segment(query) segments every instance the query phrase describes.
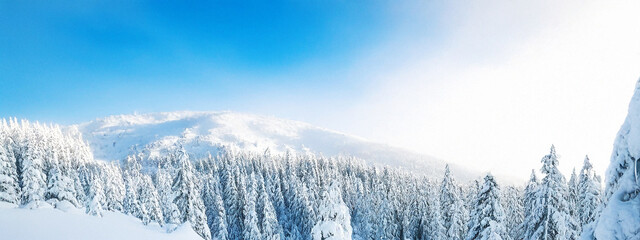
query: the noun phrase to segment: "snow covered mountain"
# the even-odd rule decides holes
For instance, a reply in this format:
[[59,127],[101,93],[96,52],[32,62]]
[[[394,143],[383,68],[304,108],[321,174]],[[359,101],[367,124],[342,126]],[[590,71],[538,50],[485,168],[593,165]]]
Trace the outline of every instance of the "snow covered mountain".
[[[209,153],[214,154],[222,148],[260,153],[268,149],[273,154],[289,152],[308,154],[320,154],[326,156],[346,155],[360,158],[373,165],[398,167],[422,175],[438,177],[443,175],[445,162],[430,156],[415,153],[402,149],[365,140],[361,138],[295,121],[233,112],[165,112],[161,113],[122,115],[112,116],[77,125],[84,137],[89,143],[96,159],[110,161],[123,159],[133,148],[150,150],[151,154],[164,154],[170,147],[180,144],[192,155],[202,157]],[[463,181],[478,178],[481,173],[469,171],[459,166],[451,165],[452,169],[457,178]]]

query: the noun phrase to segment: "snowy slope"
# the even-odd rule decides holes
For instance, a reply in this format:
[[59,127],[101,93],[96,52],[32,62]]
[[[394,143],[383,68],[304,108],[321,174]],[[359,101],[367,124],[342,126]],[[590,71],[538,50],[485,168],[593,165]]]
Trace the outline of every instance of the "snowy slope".
[[640,79],[636,85],[635,92],[630,103],[627,117],[616,138],[609,168],[607,169],[605,196],[607,204],[601,213],[600,218],[591,226],[585,229],[582,239],[640,239],[640,190],[640,162],[635,162],[640,160]]
[[74,209],[63,211],[51,208],[35,209],[28,209],[16,208],[5,203],[0,203],[0,231],[2,239],[21,240],[43,239],[52,240],[80,240],[84,239],[91,240],[138,240],[142,239],[167,240],[196,240],[202,238],[194,232],[188,224],[182,225],[172,233],[168,233],[156,224],[144,225],[136,218],[119,213],[105,212],[105,217],[97,217],[86,214],[78,209]]
[[[368,163],[380,166],[391,166],[430,176],[442,176],[445,162],[432,157],[377,143],[371,142],[361,138],[317,127],[301,122],[254,115],[229,112],[166,112],[159,113],[112,116],[77,125],[84,137],[89,143],[96,159],[111,161],[122,159],[131,152],[132,147],[150,149],[152,154],[161,154],[175,144],[182,144],[191,155],[202,156],[208,153],[214,154],[222,147],[239,150],[261,153],[268,149],[273,153],[283,153],[287,151],[299,153],[321,154],[325,156],[347,155],[363,159]],[[452,171],[464,181],[480,176],[480,173],[473,173],[454,165]]]

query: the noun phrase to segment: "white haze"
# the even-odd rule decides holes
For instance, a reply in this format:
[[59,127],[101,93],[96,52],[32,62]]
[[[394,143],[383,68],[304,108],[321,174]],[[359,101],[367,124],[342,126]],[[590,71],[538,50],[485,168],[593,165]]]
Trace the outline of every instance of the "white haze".
[[[585,154],[589,155],[599,174],[603,175],[609,161],[614,138],[626,115],[627,106],[640,73],[640,2],[624,1],[606,2],[518,2],[485,1],[479,2],[467,2],[449,7],[441,19],[450,34],[429,48],[429,36],[391,37],[387,45],[363,58],[350,74],[375,82],[365,90],[367,96],[339,109],[341,117],[334,119],[317,118],[304,120],[374,140],[428,154],[479,170],[527,178],[531,169],[540,169],[540,158],[548,152],[551,144],[556,144],[560,158],[561,169],[567,177],[573,167],[580,168]],[[419,6],[396,6],[399,18],[419,22],[423,10]],[[397,31],[420,32],[420,24]],[[416,15],[400,16],[408,12]]]

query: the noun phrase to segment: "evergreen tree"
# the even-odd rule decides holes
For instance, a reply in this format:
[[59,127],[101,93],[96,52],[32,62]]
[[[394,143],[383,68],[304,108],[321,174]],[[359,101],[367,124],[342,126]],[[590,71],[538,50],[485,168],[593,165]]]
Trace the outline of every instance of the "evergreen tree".
[[371,201],[366,193],[366,188],[362,182],[362,181],[354,177],[353,179],[355,186],[355,192],[351,194],[356,195],[355,205],[350,209],[352,209],[353,235],[355,239],[371,239],[373,231],[373,224],[370,217],[373,215],[374,208]]
[[577,207],[579,215],[579,223],[583,226],[592,222],[595,221],[598,216],[599,211],[598,210],[602,202],[602,194],[599,180],[595,173],[587,155],[584,160],[583,167],[580,173],[578,185],[578,202]]
[[329,187],[323,191],[319,210],[319,218],[316,224],[312,229],[312,236],[314,240],[336,240],[351,239],[352,234],[351,221],[349,210],[343,201],[341,192],[336,183],[332,183]]
[[170,175],[167,170],[163,169],[159,169],[156,175],[159,196],[161,200],[160,202],[165,224],[168,231],[171,232],[176,229],[180,223],[180,213],[177,206],[173,201],[174,196],[172,190],[172,180]]
[[444,178],[441,184],[440,193],[440,198],[441,210],[443,217],[444,225],[448,239],[457,240],[463,239],[465,233],[464,218],[464,213],[466,210],[462,201],[459,196],[459,192],[454,180],[451,176],[449,166],[446,165]]
[[579,193],[578,184],[578,178],[576,174],[575,168],[573,168],[573,169],[568,182],[567,181],[568,192],[568,196],[567,201],[569,205],[569,209],[571,216],[575,219],[577,219],[579,213],[577,212],[578,198]]
[[597,220],[583,231],[582,239],[640,239],[640,211],[637,210],[640,205],[640,197],[638,197],[640,181],[640,153],[638,150],[640,131],[639,125],[640,113],[640,79],[636,84],[635,92],[629,105],[628,114],[616,137],[608,169],[607,168],[604,195],[606,203],[602,205],[602,209]]
[[[22,204],[28,205],[32,208],[36,208],[40,206],[44,200],[44,195],[46,188],[45,176],[43,172],[44,168],[43,163],[43,157],[42,150],[36,145],[36,141],[31,138],[26,138],[22,141],[26,141],[25,147],[22,151],[20,165],[21,171],[21,182]],[[34,136],[31,134],[27,136]]]
[[372,203],[373,211],[372,215],[368,216],[373,226],[372,227],[373,233],[371,233],[373,239],[389,239],[394,237],[392,236],[388,236],[386,225],[394,223],[388,222],[392,219],[389,206],[386,199],[386,191],[383,184],[381,183],[379,179],[372,179],[371,188],[372,186],[371,193],[369,199]]
[[143,219],[145,213],[141,204],[139,196],[139,188],[141,176],[140,169],[141,167],[137,160],[135,156],[128,156],[124,162],[125,166],[124,175],[125,191],[125,195],[123,203],[124,212],[139,219]]
[[526,186],[524,194],[523,206],[524,210],[524,219],[520,228],[519,239],[530,239],[536,229],[536,225],[538,222],[540,212],[533,211],[537,208],[537,192],[539,183],[536,175],[534,170],[532,168],[530,179]]
[[260,191],[258,197],[259,208],[258,211],[262,217],[260,223],[261,233],[262,239],[269,240],[279,240],[283,234],[282,229],[278,221],[275,210],[271,201],[267,193],[266,186],[263,186],[258,188],[262,190]]
[[67,201],[75,206],[79,206],[76,199],[76,195],[75,186],[73,180],[67,176],[63,175],[62,173],[56,165],[53,165],[49,172],[48,188],[45,196],[47,200],[51,199],[57,201]]
[[481,184],[480,179],[475,179],[471,184],[469,187],[468,185],[466,190],[461,191],[464,195],[465,208],[470,211],[474,208],[475,201],[478,194],[481,190]]
[[311,202],[309,200],[306,186],[293,176],[289,176],[290,189],[292,193],[290,196],[290,200],[291,204],[290,209],[291,216],[290,223],[293,226],[290,226],[290,233],[289,237],[293,239],[311,239],[311,230],[314,225],[314,214]]
[[217,216],[212,223],[213,228],[215,232],[213,234],[213,239],[222,240],[228,239],[228,237],[225,220],[226,217],[225,210],[223,207],[224,206],[222,200],[222,199],[219,194],[215,194],[215,203],[214,205],[217,210]]
[[141,180],[139,191],[139,199],[142,211],[143,211],[143,218],[142,220],[145,225],[151,222],[158,222],[162,227],[163,223],[163,216],[161,208],[158,199],[159,199],[157,191],[154,186],[151,179],[148,175],[142,175]]
[[278,229],[280,233],[280,238],[283,239],[285,238],[284,231],[282,222],[288,222],[288,214],[284,199],[283,193],[281,185],[283,180],[280,177],[282,171],[276,170],[273,161],[270,161],[272,165],[271,167],[273,172],[271,173],[271,177],[265,178],[267,179],[266,184],[267,193],[271,198],[271,202],[274,208],[276,217],[279,224]]
[[180,169],[172,184],[172,189],[175,194],[175,196],[172,202],[176,204],[180,213],[180,221],[184,223],[188,221],[190,222],[194,231],[207,240],[211,239],[210,231],[207,225],[207,222],[204,205],[200,196],[200,191],[197,189],[192,167],[189,159],[184,149],[179,149],[178,157],[178,161],[181,165]]
[[89,193],[89,202],[87,208],[87,213],[96,216],[102,217],[103,213],[103,207],[105,204],[106,196],[105,198],[104,191],[102,185],[102,179],[96,178],[92,182]]
[[439,200],[435,191],[432,189],[427,197],[429,203],[426,216],[422,224],[423,225],[422,240],[443,240],[447,239],[446,234],[446,230],[441,213],[442,209]]
[[104,167],[105,171],[101,176],[104,183],[105,197],[105,206],[107,210],[112,211],[123,211],[123,201],[125,193],[125,186],[122,175],[121,170],[119,166],[114,164],[109,164]]
[[137,218],[142,219],[144,214],[139,198],[137,189],[138,189],[134,179],[127,174],[125,174],[125,179],[126,187],[124,201],[123,206],[124,212],[132,216]]
[[0,129],[0,201],[16,204],[19,204],[18,197],[18,187],[17,168],[15,164],[16,161],[8,138]]
[[231,171],[230,166],[224,169],[224,182],[225,186],[223,194],[227,219],[229,239],[238,239],[242,238],[242,211],[240,207],[240,203],[241,199],[238,187],[236,180],[234,176],[238,176],[239,172],[237,168],[232,169]]
[[206,207],[206,213],[209,227],[211,231],[211,235],[213,240],[225,240],[229,239],[228,237],[226,219],[226,212],[224,208],[224,204],[220,194],[220,191],[217,183],[210,179],[205,186],[203,193],[203,200]]
[[484,183],[481,189],[475,198],[470,221],[468,225],[469,229],[466,239],[469,240],[490,240],[505,240],[510,238],[507,234],[504,224],[504,213],[501,205],[500,194],[500,190],[492,175],[488,174],[484,179]]
[[536,203],[533,210],[536,217],[533,225],[534,229],[533,234],[527,239],[574,239],[578,238],[577,225],[574,218],[570,215],[569,204],[567,200],[568,193],[566,183],[564,177],[557,168],[558,164],[555,147],[552,146],[549,154],[542,158],[543,166],[541,170],[546,175],[538,187],[536,195]]
[[[425,212],[424,211],[419,203],[420,196],[418,194],[409,197],[410,192],[408,187],[403,195],[410,199],[405,200],[411,203],[403,206],[402,212],[402,239],[417,239],[419,235],[419,229],[420,221],[422,217],[419,213]],[[412,192],[419,192],[415,188]]]
[[508,186],[502,190],[502,205],[505,213],[505,217],[504,224],[511,239],[519,239],[520,235],[520,226],[522,225],[524,218],[523,195],[523,191],[520,187]]
[[[84,185],[86,185],[90,187],[88,183],[87,184],[83,183],[79,176],[79,172],[81,172],[84,168],[83,164],[78,163],[76,167],[75,165],[72,169],[76,169],[75,171],[73,170],[65,170],[67,173],[67,175],[71,182],[72,187],[75,194],[76,200],[79,206],[83,203],[87,202],[88,197],[88,189],[89,188],[85,189]],[[104,169],[101,169],[99,174],[97,175],[103,175]]]
[[256,188],[257,188],[256,184],[255,175],[252,173],[248,178],[246,184],[246,191],[244,195],[243,204],[243,214],[244,222],[243,235],[243,239],[248,240],[257,240],[262,238],[258,224],[258,218],[256,210]]

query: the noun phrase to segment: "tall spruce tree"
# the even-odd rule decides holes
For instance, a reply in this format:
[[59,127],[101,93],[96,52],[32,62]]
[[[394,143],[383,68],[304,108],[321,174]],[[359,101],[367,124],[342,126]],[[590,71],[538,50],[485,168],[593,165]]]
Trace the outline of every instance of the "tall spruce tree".
[[290,209],[291,217],[290,224],[292,224],[291,228],[290,237],[294,239],[311,239],[311,230],[314,225],[314,214],[312,204],[309,200],[308,196],[307,187],[299,180],[295,176],[291,176],[289,179],[291,185],[290,188],[293,194],[291,196],[291,205]]
[[175,196],[172,202],[176,204],[180,213],[180,220],[182,223],[186,222],[190,222],[193,230],[205,239],[210,240],[211,236],[205,213],[205,208],[201,198],[200,193],[196,185],[196,181],[191,163],[188,156],[183,148],[179,148],[177,156],[177,160],[181,167],[173,181],[172,190],[174,192]]
[[578,238],[577,224],[570,212],[570,206],[567,200],[568,194],[567,186],[564,177],[558,169],[558,161],[555,148],[552,144],[549,154],[543,157],[541,161],[544,164],[541,170],[545,175],[540,184],[536,193],[536,204],[532,210],[535,217],[533,234],[527,239],[547,239],[570,240]]
[[484,179],[484,183],[474,200],[473,208],[468,226],[469,226],[469,230],[467,234],[466,240],[505,240],[510,239],[504,224],[504,212],[502,208],[500,197],[500,190],[492,175],[488,174]]
[[48,186],[45,196],[47,200],[63,201],[67,201],[75,206],[79,205],[76,199],[76,195],[75,186],[73,180],[67,176],[62,173],[62,172],[55,163],[49,171],[49,175]]
[[447,164],[445,168],[445,174],[440,189],[440,197],[441,211],[443,216],[444,226],[446,230],[446,235],[448,239],[456,240],[460,240],[464,238],[466,227],[464,221],[464,214],[467,210],[465,209],[463,201],[460,198],[460,192],[450,172],[449,166]]
[[209,227],[211,234],[213,240],[225,240],[229,239],[228,236],[226,220],[226,212],[224,208],[224,204],[220,193],[220,189],[218,183],[215,179],[209,179],[205,185],[203,192],[203,199],[206,209],[206,213]]
[[426,211],[425,216],[422,222],[422,240],[443,240],[447,239],[446,234],[446,229],[443,220],[441,212],[442,210],[436,189],[430,186],[426,186],[430,188],[426,197],[428,205]]
[[91,215],[102,217],[103,213],[103,208],[106,199],[103,188],[102,179],[97,178],[92,181],[91,186],[89,190],[89,201],[87,205],[87,213]]
[[241,202],[241,198],[237,182],[235,176],[239,176],[239,170],[235,167],[231,170],[232,166],[227,166],[223,171],[224,187],[225,185],[223,194],[226,213],[229,239],[238,239],[242,238],[242,210],[240,206]]
[[156,174],[157,188],[160,200],[160,203],[165,224],[168,231],[170,232],[176,229],[176,228],[180,223],[180,213],[177,206],[173,201],[172,180],[169,171],[165,169],[158,169],[158,171]]
[[124,167],[124,172],[123,176],[125,185],[125,194],[124,198],[123,203],[124,212],[139,219],[143,219],[145,213],[143,209],[142,204],[139,197],[139,188],[141,176],[141,167],[135,155],[130,155],[123,161]]
[[534,211],[537,207],[538,202],[536,201],[539,182],[535,173],[535,170],[532,169],[530,179],[527,184],[525,188],[523,204],[524,212],[524,218],[522,223],[520,227],[519,239],[530,239],[534,232],[537,226],[540,212]]
[[602,191],[600,185],[599,178],[596,176],[588,156],[586,156],[584,160],[583,167],[580,173],[578,185],[578,197],[577,208],[579,223],[583,226],[596,220],[599,213],[598,209],[602,202]]
[[125,186],[123,176],[120,167],[114,163],[108,164],[103,167],[104,171],[101,175],[101,177],[104,183],[105,199],[105,206],[106,210],[113,211],[123,211],[123,202],[125,195]]
[[141,178],[140,186],[138,195],[142,210],[144,212],[142,220],[145,225],[151,222],[158,222],[161,226],[164,224],[163,219],[163,215],[162,210],[160,206],[159,199],[157,191],[152,182],[151,178],[147,175],[143,175]]
[[[36,208],[40,206],[44,200],[44,196],[46,188],[44,169],[44,155],[34,136],[35,134],[32,133],[25,136],[23,146],[21,150],[20,173],[21,182],[22,204],[29,205],[30,208]],[[36,131],[34,130],[28,129],[27,131]]]
[[370,217],[374,210],[372,202],[368,197],[366,193],[366,187],[360,179],[356,178],[352,178],[354,182],[355,186],[355,191],[353,194],[356,198],[352,211],[353,232],[354,238],[359,239],[371,239],[373,231],[373,224]]
[[523,190],[519,187],[511,186],[507,186],[502,189],[502,205],[505,212],[505,218],[504,222],[507,232],[511,239],[519,239],[520,235],[520,227],[524,219]]
[[279,223],[277,218],[275,209],[269,197],[265,186],[264,185],[261,187],[259,187],[260,191],[258,197],[258,206],[260,206],[257,210],[260,214],[261,218],[260,225],[262,239],[269,240],[279,240],[283,234],[282,232],[282,228]]
[[331,183],[327,189],[324,189],[320,199],[319,218],[316,224],[312,229],[312,236],[314,240],[346,240],[351,239],[352,233],[351,220],[349,210],[343,201],[341,191],[336,183]]
[[[252,172],[247,179],[245,186],[246,186],[246,189],[243,200],[243,216],[244,222],[243,235],[243,239],[248,240],[257,240],[262,238],[260,230],[258,224],[258,216],[256,210],[256,203],[257,195],[256,193],[257,189],[256,183],[255,176]],[[243,181],[244,177],[241,181]]]
[[579,195],[578,188],[578,177],[576,174],[575,167],[574,167],[571,174],[568,183],[567,181],[568,193],[567,199],[569,206],[569,210],[571,215],[574,219],[578,219],[579,214],[577,210],[578,200]]
[[19,203],[17,170],[15,157],[8,138],[1,130],[0,132],[0,201],[16,204]]

